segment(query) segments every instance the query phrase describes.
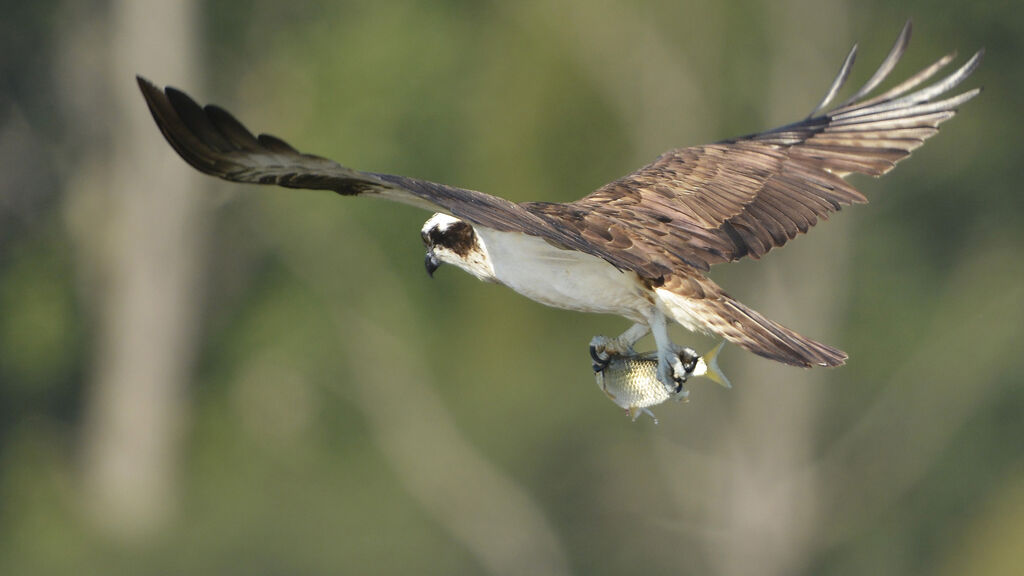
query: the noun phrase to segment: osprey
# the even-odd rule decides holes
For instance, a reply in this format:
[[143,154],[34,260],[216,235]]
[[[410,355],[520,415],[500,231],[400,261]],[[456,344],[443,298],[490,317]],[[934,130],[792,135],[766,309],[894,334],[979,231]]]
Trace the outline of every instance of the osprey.
[[595,337],[590,344],[601,358],[630,353],[636,341],[651,332],[657,345],[658,378],[671,394],[680,393],[688,372],[679,359],[680,349],[668,338],[667,325],[673,321],[688,329],[715,334],[760,356],[799,367],[843,365],[846,353],[795,333],[735,300],[706,275],[712,265],[766,254],[845,206],[868,201],[843,178],[852,173],[881,176],[937,132],[939,124],[954,116],[959,106],[979,94],[979,88],[936,100],[966,79],[980,63],[981,50],[950,75],[926,87],[918,88],[955,58],[949,54],[886,92],[870,96],[897,64],[908,44],[912,27],[908,21],[887,57],[867,83],[841,104],[826,109],[849,75],[858,47],[852,48],[822,101],[807,118],[779,128],[711,144],[667,151],[651,163],[572,203],[514,202],[479,192],[402,176],[358,171],[321,157],[302,153],[273,135],[254,135],[224,109],[211,105],[201,107],[183,92],[169,87],[162,90],[138,76],[138,85],[161,132],[181,157],[199,171],[230,181],[333,191],[341,195],[384,198],[437,212],[421,228],[429,275],[443,263],[455,265],[483,281],[500,283],[535,301],[558,308],[623,316],[635,323],[618,338]]

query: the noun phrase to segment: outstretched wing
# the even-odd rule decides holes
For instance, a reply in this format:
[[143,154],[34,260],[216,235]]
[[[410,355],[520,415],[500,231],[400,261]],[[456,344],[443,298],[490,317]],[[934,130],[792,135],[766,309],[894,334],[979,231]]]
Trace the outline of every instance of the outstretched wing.
[[142,77],[137,77],[138,84],[156,122],[166,139],[184,160],[201,172],[234,182],[278,185],[291,188],[331,190],[345,196],[363,196],[378,197],[434,211],[445,212],[474,224],[505,231],[515,230],[534,235],[558,235],[549,230],[550,225],[513,202],[478,192],[407,177],[358,171],[324,158],[299,152],[284,141],[267,134],[254,135],[228,112],[214,105],[201,106],[184,93],[171,87],[161,90]]
[[[571,227],[590,244],[614,247],[612,262],[655,279],[684,266],[706,271],[712,264],[736,260],[747,255],[758,258],[803,232],[844,205],[867,202],[864,196],[842,179],[851,172],[880,176],[937,132],[939,124],[955,115],[958,106],[977,95],[979,88],[935,102],[971,74],[981,61],[980,51],[951,75],[925,88],[914,90],[954,59],[949,54],[893,88],[873,97],[867,97],[891,72],[907,47],[912,27],[908,21],[886,59],[867,83],[843,103],[821,114],[845,82],[855,58],[856,45],[849,54],[825,97],[807,119],[772,130],[714,144],[669,151],[647,166],[605,186],[579,201],[567,204],[526,203],[529,211]],[[626,262],[647,261],[639,270]]]

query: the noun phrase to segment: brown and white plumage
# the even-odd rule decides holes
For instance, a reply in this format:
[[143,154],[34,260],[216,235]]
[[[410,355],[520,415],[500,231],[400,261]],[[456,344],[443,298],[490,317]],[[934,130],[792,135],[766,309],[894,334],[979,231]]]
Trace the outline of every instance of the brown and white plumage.
[[[751,256],[757,259],[849,204],[867,202],[864,196],[843,179],[852,172],[880,177],[937,131],[939,124],[955,115],[957,107],[977,95],[979,88],[939,99],[971,74],[982,59],[980,51],[950,75],[926,87],[919,88],[955,58],[949,54],[898,85],[875,96],[869,96],[891,72],[907,47],[911,29],[909,21],[873,78],[843,103],[827,109],[850,73],[857,47],[850,52],[824,99],[806,119],[768,131],[707,145],[670,150],[648,165],[570,203],[512,202],[482,193],[406,177],[357,171],[323,158],[301,153],[273,135],[254,136],[226,111],[215,106],[201,107],[178,89],[161,90],[139,77],[139,86],[165,138],[188,163],[203,172],[231,181],[331,190],[343,195],[380,197],[444,213],[455,218],[430,219],[423,233],[429,248],[428,269],[442,261],[454,263],[485,280],[498,281],[544,304],[588,311],[617,313],[654,329],[659,348],[668,351],[667,336],[659,333],[659,314],[692,329],[710,331],[757,354],[796,366],[840,366],[847,356],[842,351],[800,336],[732,299],[705,275],[712,265]],[[466,263],[467,252],[451,251],[456,231],[476,256],[476,264]],[[647,331],[634,328],[618,344],[628,347]]]

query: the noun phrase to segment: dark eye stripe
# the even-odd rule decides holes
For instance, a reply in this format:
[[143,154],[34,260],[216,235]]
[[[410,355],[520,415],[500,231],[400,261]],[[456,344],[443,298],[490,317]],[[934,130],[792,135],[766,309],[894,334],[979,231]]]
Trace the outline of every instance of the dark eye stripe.
[[461,256],[465,256],[474,249],[477,243],[474,231],[471,226],[463,222],[459,221],[451,224],[443,231],[437,228],[432,228],[429,232],[429,244],[436,246],[442,246]]

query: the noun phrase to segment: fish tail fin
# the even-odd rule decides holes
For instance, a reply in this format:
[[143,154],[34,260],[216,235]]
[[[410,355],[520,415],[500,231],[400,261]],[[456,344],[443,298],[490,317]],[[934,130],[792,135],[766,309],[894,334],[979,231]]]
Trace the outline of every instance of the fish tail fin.
[[729,380],[721,370],[718,364],[718,357],[720,352],[724,346],[726,340],[723,340],[714,348],[709,352],[699,358],[698,363],[698,371],[701,363],[704,365],[704,376],[725,388],[729,389],[733,388]]

